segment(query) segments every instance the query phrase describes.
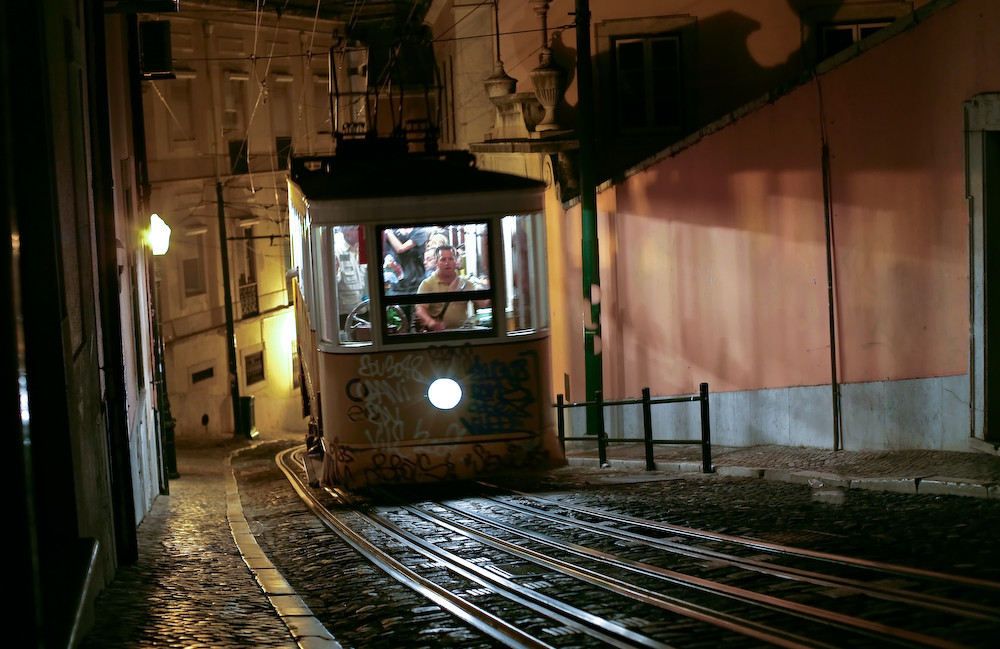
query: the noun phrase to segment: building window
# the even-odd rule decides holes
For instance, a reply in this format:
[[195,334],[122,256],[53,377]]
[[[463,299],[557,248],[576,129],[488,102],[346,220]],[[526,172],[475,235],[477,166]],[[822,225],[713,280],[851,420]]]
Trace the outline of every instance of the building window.
[[278,158],[277,163],[277,168],[280,170],[284,170],[288,169],[288,159],[292,152],[292,138],[290,137],[279,136],[275,138],[275,146]]
[[292,140],[291,135],[293,131],[294,121],[291,96],[292,75],[282,72],[272,74],[270,84],[267,90],[272,122],[272,129],[275,136],[275,149],[277,157],[277,168],[281,170],[288,169],[288,158],[291,153]]
[[830,57],[889,25],[892,21],[873,21],[861,23],[841,23],[824,25],[820,26],[820,58],[825,59]]
[[879,1],[848,3],[820,2],[804,7],[800,13],[802,28],[803,47],[807,58],[817,62],[827,59],[857,43],[913,11],[913,2],[906,0],[879,0]]
[[225,73],[224,92],[223,125],[224,132],[234,131],[240,133],[246,130],[245,123],[247,88],[249,80],[249,75],[241,72],[229,72]]
[[174,80],[161,84],[165,91],[166,104],[170,114],[166,120],[170,141],[174,145],[195,141],[194,98],[194,81],[195,77],[194,72],[178,71]]
[[182,268],[185,297],[192,297],[205,294],[206,290],[204,243],[204,238],[202,234],[192,235],[193,245],[187,248],[190,255],[182,260]]
[[618,123],[622,131],[676,130],[681,127],[681,51],[679,34],[650,36],[622,37],[613,39]]
[[332,133],[331,99],[329,85],[329,77],[325,74],[314,74],[312,78],[314,87],[313,110],[316,127],[314,128],[318,134]]
[[263,350],[255,352],[247,353],[244,358],[246,382],[247,386],[264,381],[265,377],[264,368],[264,359]]
[[230,173],[234,175],[249,174],[248,163],[247,140],[243,139],[233,140],[228,142],[229,149],[230,169]]
[[241,226],[242,234],[240,245],[241,254],[236,257],[236,267],[238,275],[239,298],[241,314],[241,318],[245,319],[259,314],[259,306],[254,229],[253,225]]
[[191,377],[191,383],[193,384],[208,380],[214,377],[214,367],[207,367],[207,368],[200,370],[192,372]]
[[[699,104],[697,95],[698,25],[696,17],[686,14],[669,15],[599,21],[594,24],[594,41],[596,61],[595,84],[600,88],[597,110],[599,138],[608,142],[607,151],[617,159],[614,164],[635,163],[635,156],[644,157],[682,134],[699,121]],[[622,135],[630,141],[612,143]]]

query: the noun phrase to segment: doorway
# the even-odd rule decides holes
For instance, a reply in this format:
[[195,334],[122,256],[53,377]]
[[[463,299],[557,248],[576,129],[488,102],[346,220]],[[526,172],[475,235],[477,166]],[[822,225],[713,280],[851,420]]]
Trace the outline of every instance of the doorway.
[[991,395],[1000,398],[1000,343],[995,342],[1000,331],[1000,92],[977,96],[965,104],[966,132],[966,174],[970,215],[970,231],[971,323],[970,356],[972,436],[988,443],[1000,444],[1000,425],[990,421],[989,405]]

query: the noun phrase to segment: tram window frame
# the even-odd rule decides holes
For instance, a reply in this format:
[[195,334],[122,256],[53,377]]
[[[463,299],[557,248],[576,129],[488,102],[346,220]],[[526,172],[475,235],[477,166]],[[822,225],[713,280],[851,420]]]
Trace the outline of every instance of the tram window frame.
[[[350,339],[346,319],[370,297],[370,278],[367,267],[366,226],[360,223],[317,224],[315,235],[319,264],[316,280],[316,290],[323,315],[320,323],[321,341],[328,344],[335,344],[341,347],[366,347],[373,344],[372,337],[356,339]],[[342,263],[343,255],[350,253],[342,247],[347,244],[343,234],[346,228],[357,228],[358,236],[358,264],[362,286],[356,290],[359,294],[354,306],[342,314],[340,302],[341,285],[337,277],[338,265]],[[344,315],[345,322],[340,321]]]
[[[383,260],[383,274],[388,271],[386,257],[393,253],[385,232],[405,227],[435,228],[447,231],[451,228],[481,227],[484,240],[480,245],[480,253],[476,257],[485,256],[486,288],[444,293],[386,293],[386,281],[376,282],[378,297],[383,308],[399,307],[406,311],[406,306],[428,303],[431,298],[435,304],[458,302],[473,302],[490,300],[490,317],[488,326],[471,326],[440,331],[414,330],[415,308],[409,309],[407,315],[409,331],[401,333],[389,333],[384,318],[380,330],[382,344],[390,345],[432,340],[462,340],[486,338],[495,338],[499,332],[496,317],[496,308],[498,292],[494,278],[498,277],[495,244],[497,237],[496,218],[477,217],[430,223],[389,223],[375,227],[376,249],[379,253],[379,259]],[[425,252],[428,241],[422,243]],[[476,318],[475,314],[468,319]]]
[[544,212],[523,212],[506,215],[501,218],[505,292],[504,316],[506,321],[506,333],[507,337],[527,335],[547,331],[550,327],[545,219]]

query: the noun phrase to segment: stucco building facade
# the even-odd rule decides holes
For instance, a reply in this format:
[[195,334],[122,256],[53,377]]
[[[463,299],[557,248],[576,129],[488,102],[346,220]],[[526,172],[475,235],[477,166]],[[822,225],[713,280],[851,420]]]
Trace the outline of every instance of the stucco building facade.
[[[478,124],[466,132],[482,166],[544,178],[551,186],[548,209],[554,378],[572,400],[584,401],[583,329],[591,299],[601,301],[600,349],[604,398],[636,398],[643,386],[662,396],[696,393],[701,382],[711,385],[713,441],[726,445],[776,444],[853,449],[993,450],[998,435],[988,427],[991,363],[987,356],[989,251],[982,227],[991,220],[988,197],[998,172],[992,161],[995,95],[1000,86],[995,28],[1000,22],[997,6],[981,0],[922,2],[590,2],[594,95],[577,97],[573,1],[501,3],[472,30],[493,26],[496,39],[441,39],[439,61],[451,61],[475,41],[482,60],[502,60],[506,73],[518,81],[493,110],[455,110],[454,124]],[[581,216],[574,139],[596,140],[600,292],[582,287]],[[529,119],[497,137],[498,126],[514,124],[500,104],[535,102],[531,79],[544,41],[563,72],[556,129],[539,133]],[[698,414],[671,407],[653,415],[662,437],[696,436]],[[638,436],[639,410],[622,408],[606,415],[612,435]],[[436,3],[439,29],[474,9],[470,2]],[[592,133],[574,131],[580,101],[593,101],[597,121]],[[627,87],[641,79],[672,80],[675,96]],[[622,92],[645,105],[645,111],[623,101]],[[472,80],[453,94],[475,93]],[[547,24],[538,19],[545,4]]]

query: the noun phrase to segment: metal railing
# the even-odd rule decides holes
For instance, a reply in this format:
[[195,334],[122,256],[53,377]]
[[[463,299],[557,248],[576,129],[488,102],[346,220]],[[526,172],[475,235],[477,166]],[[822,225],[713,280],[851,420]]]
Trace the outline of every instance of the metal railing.
[[[702,473],[713,473],[711,458],[711,442],[708,383],[701,383],[698,396],[673,397],[652,399],[648,387],[642,389],[642,398],[613,401],[605,401],[601,391],[596,392],[594,401],[566,403],[562,394],[557,395],[556,403],[558,440],[565,453],[565,441],[596,441],[598,445],[599,463],[603,466],[607,461],[607,445],[614,443],[644,443],[645,451],[646,470],[655,470],[655,464],[653,450],[654,446],[660,444],[672,445],[685,444],[701,445]],[[700,401],[701,429],[701,439],[694,440],[653,439],[652,428],[651,407],[656,404],[690,402]],[[642,405],[644,438],[609,438],[605,430],[604,417],[604,408],[611,406],[639,405]],[[600,416],[595,418],[599,423],[598,434],[579,437],[565,437],[565,413],[568,408],[594,407],[599,409]]]

